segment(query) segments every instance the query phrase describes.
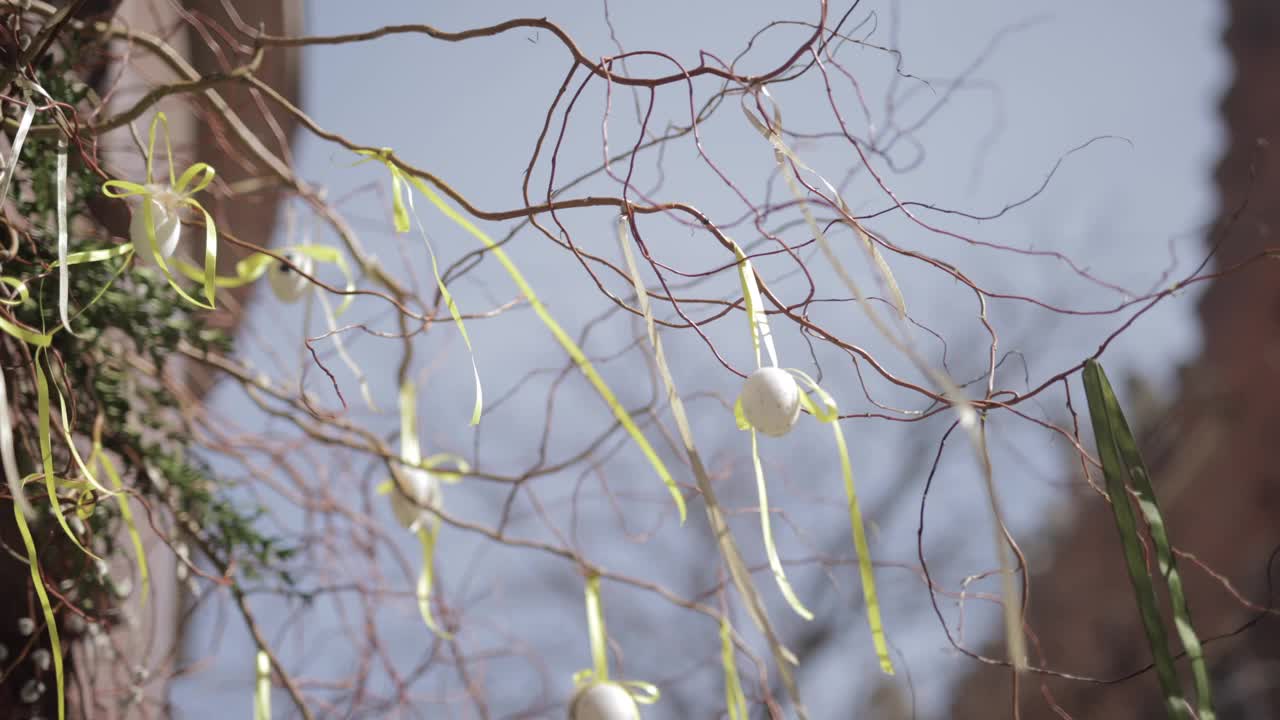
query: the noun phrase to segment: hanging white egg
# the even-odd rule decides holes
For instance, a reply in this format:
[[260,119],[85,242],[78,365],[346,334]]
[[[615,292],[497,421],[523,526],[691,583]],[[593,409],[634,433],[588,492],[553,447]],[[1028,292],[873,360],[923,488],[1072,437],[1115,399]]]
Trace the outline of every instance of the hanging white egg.
[[[162,257],[167,259],[176,251],[182,229],[175,195],[169,191],[161,191],[144,198],[142,202],[150,208],[151,221],[154,229],[156,244]],[[133,211],[130,224],[130,238],[139,261],[146,265],[155,265],[148,237],[145,213],[141,205]]]
[[569,720],[640,720],[639,707],[630,693],[620,685],[606,682],[590,685],[579,691],[571,703],[569,709]]
[[[311,281],[288,265],[278,261],[273,261],[268,268],[268,281],[276,297],[283,302],[293,302],[304,296],[311,287]],[[308,275],[313,274],[313,263],[310,257],[297,253],[290,252],[283,255],[289,260],[300,270]]]
[[780,437],[787,434],[797,421],[800,411],[800,390],[793,376],[785,370],[774,367],[765,367],[757,370],[747,378],[739,397],[743,413],[748,423],[757,430],[772,437]]
[[431,514],[427,508],[439,509],[441,502],[440,481],[428,471],[418,468],[402,468],[403,483],[394,482],[390,494],[390,501],[394,516],[401,525],[411,531],[415,531],[424,523],[430,519]]

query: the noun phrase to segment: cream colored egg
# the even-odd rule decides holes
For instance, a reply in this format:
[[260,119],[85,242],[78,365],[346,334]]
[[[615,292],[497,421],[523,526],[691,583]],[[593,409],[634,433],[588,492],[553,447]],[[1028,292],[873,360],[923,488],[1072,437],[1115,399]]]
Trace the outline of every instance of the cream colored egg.
[[[288,265],[278,261],[273,261],[268,268],[268,281],[276,297],[284,302],[293,302],[299,299],[307,293],[311,287],[311,281]],[[285,257],[291,261],[296,267],[307,274],[313,274],[313,264],[310,257],[296,253],[286,253]]]
[[743,414],[750,425],[757,430],[772,437],[780,437],[787,434],[797,421],[800,411],[800,391],[794,378],[787,371],[774,367],[765,367],[757,370],[747,378],[740,395]]
[[402,468],[403,485],[394,482],[390,495],[390,502],[394,516],[401,525],[411,531],[415,531],[425,522],[430,519],[431,514],[427,508],[440,509],[441,497],[440,481],[428,471],[418,468]]
[[[150,206],[151,221],[154,229],[156,245],[162,257],[167,260],[176,250],[182,230],[177,206],[171,193],[161,192],[143,199],[143,203]],[[130,238],[140,262],[147,265],[155,265],[148,237],[145,213],[141,205],[133,211],[130,226]]]
[[621,686],[613,683],[598,683],[586,687],[577,693],[570,705],[569,712],[569,720],[639,720],[640,716],[639,707],[629,692]]

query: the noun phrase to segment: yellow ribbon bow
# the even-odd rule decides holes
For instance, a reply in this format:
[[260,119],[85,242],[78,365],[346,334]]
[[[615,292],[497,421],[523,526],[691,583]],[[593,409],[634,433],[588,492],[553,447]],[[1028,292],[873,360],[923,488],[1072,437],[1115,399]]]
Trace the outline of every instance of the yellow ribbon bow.
[[[175,179],[174,166],[166,115],[159,111],[150,125],[146,164],[145,184],[121,180],[107,180],[102,187],[103,194],[112,198],[142,197],[141,207],[148,246],[153,258],[170,284],[182,298],[200,308],[211,309],[215,308],[217,236],[216,224],[207,210],[192,196],[206,188],[215,177],[215,170],[206,163],[194,163]],[[201,212],[205,222],[205,242],[204,267],[201,279],[207,304],[192,297],[178,285],[157,244],[156,225],[153,209],[155,204],[174,214],[180,207],[191,207]],[[157,126],[164,124],[164,139],[169,168],[169,185],[153,183],[154,152]]]

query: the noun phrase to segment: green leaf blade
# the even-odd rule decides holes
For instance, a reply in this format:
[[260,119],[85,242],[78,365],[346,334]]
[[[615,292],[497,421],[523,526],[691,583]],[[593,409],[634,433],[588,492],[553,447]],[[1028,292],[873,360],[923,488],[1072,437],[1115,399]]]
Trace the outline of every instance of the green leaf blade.
[[[1145,479],[1147,475],[1134,439],[1110,384],[1100,364],[1091,359],[1085,362],[1083,378],[1098,451],[1129,574],[1163,694],[1169,717],[1178,720],[1189,720],[1190,716],[1168,645],[1168,637],[1161,614],[1152,578],[1145,561],[1140,534],[1133,509],[1128,497],[1129,482],[1142,483],[1132,476],[1138,475]],[[1207,697],[1201,696],[1202,705],[1208,702]]]

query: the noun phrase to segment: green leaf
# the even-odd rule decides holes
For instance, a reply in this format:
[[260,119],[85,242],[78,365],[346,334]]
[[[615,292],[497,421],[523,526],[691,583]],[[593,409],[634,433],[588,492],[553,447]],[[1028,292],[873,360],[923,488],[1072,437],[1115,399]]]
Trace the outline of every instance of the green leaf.
[[1155,547],[1158,571],[1167,581],[1176,630],[1190,660],[1198,702],[1197,713],[1200,720],[1213,720],[1216,716],[1212,707],[1210,683],[1201,645],[1192,625],[1182,584],[1148,472],[1135,440],[1104,371],[1099,363],[1091,359],[1086,361],[1083,376],[1098,449],[1129,572],[1163,692],[1169,717],[1180,719],[1191,717],[1182,693],[1172,658],[1151,575],[1146,565],[1133,509],[1128,500],[1129,487],[1133,491]]

